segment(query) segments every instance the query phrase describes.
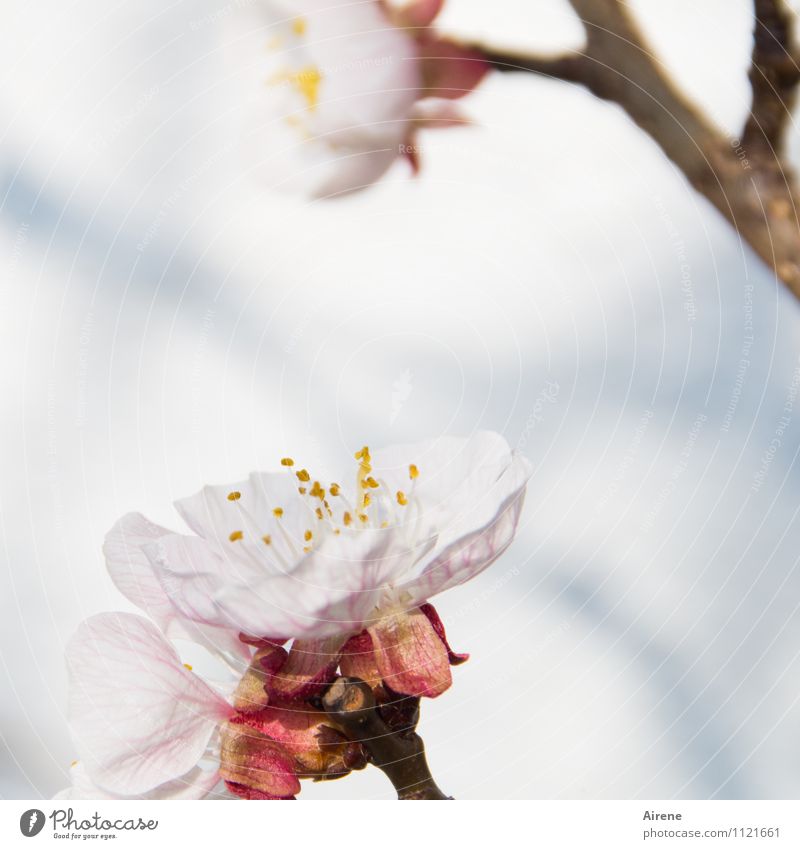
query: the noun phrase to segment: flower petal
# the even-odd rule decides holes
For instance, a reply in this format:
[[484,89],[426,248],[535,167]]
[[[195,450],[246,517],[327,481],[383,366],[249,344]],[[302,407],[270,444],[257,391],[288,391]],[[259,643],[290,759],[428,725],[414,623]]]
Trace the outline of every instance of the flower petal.
[[101,614],[84,622],[68,645],[67,658],[70,675],[69,714],[77,745],[92,781],[104,789],[123,796],[139,795],[182,776],[198,764],[217,725],[230,709],[226,702],[201,680],[182,665],[176,652],[154,625],[141,617],[129,614]]
[[316,639],[299,639],[294,641],[285,664],[275,671],[268,672],[267,689],[268,694],[287,699],[304,699],[320,691],[323,686],[331,682],[335,676],[342,647],[347,639],[346,635],[336,635],[331,637]]
[[292,759],[283,746],[247,725],[229,722],[225,724],[221,732],[220,773],[233,793],[238,791],[229,784],[242,785],[269,798],[290,798],[300,791],[300,784],[295,773]]
[[183,799],[203,799],[210,795],[221,779],[217,770],[195,767],[182,776],[159,786],[148,792],[137,796],[113,794],[93,783],[83,762],[78,762],[71,768],[70,775],[72,782],[71,786],[55,795],[53,799],[66,800],[87,800],[142,799],[174,800]]
[[[377,179],[398,156],[399,147],[406,135],[410,110],[417,98],[421,79],[416,41],[409,32],[392,25],[382,3],[328,0],[321,2],[289,3],[277,15],[271,3],[243,4],[229,20],[230,36],[228,41],[234,89],[233,113],[238,117],[243,147],[242,157],[268,185],[321,197],[355,190]],[[285,11],[301,16],[290,20]]]
[[448,689],[452,681],[447,650],[424,612],[416,608],[405,613],[401,612],[385,617],[367,629],[373,641],[376,662],[383,680],[393,691],[407,695],[435,697]]
[[116,522],[106,536],[103,549],[109,574],[115,585],[125,597],[163,627],[175,615],[175,610],[154,574],[148,559],[142,550],[142,546],[172,532],[151,522],[140,513],[129,513]]
[[433,37],[420,38],[424,87],[423,91],[425,96],[452,99],[457,99],[472,91],[490,69],[490,65],[482,54],[446,40]]
[[173,603],[155,572],[145,549],[164,537],[175,535],[172,531],[157,525],[139,513],[129,513],[117,522],[107,534],[103,548],[109,573],[116,587],[134,604],[144,612],[169,636],[176,639],[188,639],[204,646],[214,653],[224,652],[239,657],[249,657],[249,653],[240,643],[237,635],[226,631],[182,621],[180,611]]
[[286,663],[287,653],[284,649],[278,646],[267,646],[258,650],[254,655],[249,667],[239,682],[233,697],[233,705],[236,710],[242,713],[249,713],[263,709],[270,702],[267,690],[268,677],[279,670]]
[[445,546],[438,545],[428,560],[422,564],[419,575],[404,582],[401,588],[419,603],[449,588],[464,583],[484,570],[500,556],[513,540],[524,500],[525,488],[531,471],[527,460],[516,454],[510,466],[483,499],[476,501],[442,531],[440,538]]
[[459,653],[453,652],[447,639],[445,628],[436,610],[432,604],[426,603],[420,606],[420,610],[427,616],[434,630],[444,645],[447,651],[449,661],[451,665],[459,665],[467,661],[470,655],[467,653]]
[[346,635],[362,630],[389,584],[400,578],[409,560],[409,552],[405,540],[390,529],[360,529],[329,536],[288,575],[264,578],[251,584],[229,581],[211,596],[219,612],[217,622],[230,624],[251,635],[289,634],[301,638]]
[[350,638],[343,648],[340,663],[340,671],[343,676],[357,677],[365,681],[373,689],[381,683],[382,677],[376,663],[373,642],[368,632],[366,630]]

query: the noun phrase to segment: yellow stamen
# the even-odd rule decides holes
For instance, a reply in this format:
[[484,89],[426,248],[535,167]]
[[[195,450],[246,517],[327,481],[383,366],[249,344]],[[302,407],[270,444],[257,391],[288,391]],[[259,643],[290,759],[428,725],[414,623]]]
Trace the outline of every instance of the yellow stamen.
[[189,671],[193,671],[193,666],[187,663],[184,663],[183,666]]
[[397,501],[399,505],[404,506],[408,505],[408,499],[404,492],[400,491],[397,491],[396,496]]
[[378,488],[379,486],[378,482],[371,476],[367,476],[362,482],[362,488]]
[[293,459],[289,457],[284,457],[286,458],[282,458],[280,462],[282,466],[287,467],[291,467],[295,464]]
[[234,542],[243,539],[243,533],[240,529],[232,532],[229,536],[229,541]]
[[324,515],[322,509],[323,508],[317,507],[315,510],[316,515],[319,520],[323,520],[324,519]]
[[304,539],[307,543],[309,541],[313,538],[313,534],[310,529],[305,531],[304,535]]
[[416,479],[419,475],[418,467],[414,464],[409,464],[409,478],[412,480]]
[[292,82],[305,101],[308,109],[312,111],[316,108],[319,97],[319,87],[322,80],[322,75],[319,69],[314,66],[307,66],[293,76]]
[[363,507],[368,507],[371,502],[371,499],[369,494],[365,493],[363,496]]
[[241,499],[241,492],[237,491],[233,491],[227,494],[227,499],[232,502]]
[[366,463],[369,463],[371,460],[370,454],[368,446],[364,446],[364,447],[355,453],[354,457],[358,460],[362,460]]
[[339,535],[341,534],[341,530],[339,528],[335,528],[334,530],[334,534]]
[[339,496],[341,489],[339,483],[332,483],[329,488],[330,495],[335,496]]
[[77,760],[73,760],[70,765],[71,768],[73,768],[78,765],[79,761]]
[[305,495],[307,492],[307,488],[305,487],[300,487],[299,486],[298,491],[301,495]]
[[362,523],[364,523],[368,522],[369,518],[367,515],[362,513],[358,517]]
[[306,553],[307,553],[311,552],[312,548],[311,546],[304,546],[303,548],[303,552]]
[[310,480],[310,476],[309,472],[305,469],[301,469],[300,471],[296,472],[296,475],[299,480],[303,482],[307,482]]
[[262,536],[262,540],[266,545],[270,545],[271,543],[271,536],[267,534],[267,535]]
[[306,18],[302,17],[297,17],[292,22],[292,30],[294,34],[299,37],[305,34],[307,27],[307,22]]
[[313,497],[324,499],[325,494],[325,490],[320,485],[319,481],[315,481],[311,489],[309,494]]
[[273,515],[278,518],[282,517],[284,512],[283,508],[279,507],[277,507],[273,509]]
[[343,516],[343,522],[345,526],[349,526],[351,525],[353,520],[352,516],[349,512],[345,512]]

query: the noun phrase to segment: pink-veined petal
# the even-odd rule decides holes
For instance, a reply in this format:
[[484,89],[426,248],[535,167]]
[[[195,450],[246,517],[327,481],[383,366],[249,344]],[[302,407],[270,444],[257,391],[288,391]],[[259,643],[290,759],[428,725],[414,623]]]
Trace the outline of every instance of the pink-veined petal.
[[[524,501],[525,487],[530,474],[528,461],[516,454],[511,465],[484,500],[478,500],[451,524],[441,535],[447,543],[444,547],[438,546],[421,568],[418,575],[403,582],[402,587],[416,602],[421,603],[438,593],[469,580],[484,570],[500,556],[513,540]],[[501,496],[498,504],[493,503]]]
[[227,622],[252,635],[289,634],[299,638],[316,638],[348,634],[362,630],[388,585],[401,577],[409,557],[404,539],[389,529],[355,529],[329,536],[288,575],[264,579],[251,585],[231,582],[212,597],[222,622]]
[[287,653],[282,647],[273,645],[258,649],[245,673],[239,682],[233,696],[233,705],[236,710],[242,713],[250,713],[263,709],[269,702],[267,687],[268,679],[286,664]]
[[373,641],[376,663],[384,682],[395,692],[415,696],[436,697],[449,688],[452,681],[447,649],[437,634],[427,616],[417,608],[404,612],[400,612],[385,617],[367,629]]
[[350,638],[342,649],[340,664],[340,671],[343,676],[357,677],[363,680],[373,688],[377,687],[381,682],[382,678],[376,662],[373,642],[368,632],[366,630]]
[[172,531],[157,525],[139,513],[129,513],[117,522],[107,534],[103,548],[108,571],[116,587],[134,604],[144,612],[171,638],[192,640],[214,652],[223,652],[244,658],[249,654],[240,643],[236,634],[186,621],[181,616],[181,612],[169,597],[154,570],[145,548],[152,545],[162,538],[175,535]]
[[154,625],[141,617],[129,614],[100,614],[83,623],[68,645],[67,659],[70,676],[69,715],[77,745],[92,781],[104,789],[126,797],[146,793],[185,774],[198,764],[217,725],[230,710],[226,702],[198,677],[182,665],[176,652]]
[[217,769],[206,769],[195,767],[182,776],[159,786],[146,793],[135,796],[128,795],[122,796],[112,793],[96,785],[91,779],[82,762],[78,762],[70,769],[71,786],[55,795],[53,799],[64,800],[97,800],[142,799],[165,800],[200,799],[208,797],[221,780]]
[[295,773],[293,759],[283,746],[247,725],[229,722],[225,724],[221,732],[220,773],[232,791],[240,795],[230,784],[240,785],[263,794],[265,798],[290,798],[300,791],[300,784]]
[[267,693],[286,699],[303,699],[320,691],[322,687],[332,681],[337,668],[342,647],[347,639],[347,635],[336,635],[331,637],[316,639],[299,639],[294,641],[285,664],[273,672],[267,673]]
[[429,603],[425,603],[419,608],[428,618],[434,630],[441,640],[447,651],[449,661],[451,665],[459,665],[467,661],[470,656],[468,653],[457,653],[452,650],[447,639],[445,627],[442,621],[433,605]]

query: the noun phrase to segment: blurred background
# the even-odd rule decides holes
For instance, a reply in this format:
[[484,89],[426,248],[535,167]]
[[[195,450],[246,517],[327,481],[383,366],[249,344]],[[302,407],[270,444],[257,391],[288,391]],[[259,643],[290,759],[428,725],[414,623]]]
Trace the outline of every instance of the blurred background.
[[[463,103],[475,126],[421,135],[423,172],[415,179],[401,162],[370,192],[331,202],[310,203],[264,191],[237,155],[228,113],[237,96],[226,65],[221,0],[5,3],[1,44],[0,369],[0,559],[0,795],[7,798],[48,797],[66,784],[74,751],[66,728],[63,646],[81,619],[101,610],[130,609],[106,576],[100,549],[105,532],[122,513],[137,509],[163,525],[182,527],[170,503],[206,484],[237,480],[289,453],[317,466],[343,459],[356,448],[494,428],[528,455],[535,468],[517,541],[482,577],[436,600],[455,649],[473,653],[446,696],[425,704],[421,728],[438,783],[458,798],[796,798],[800,793],[800,569],[800,476],[800,311],[796,302],[617,107],[598,102],[578,88],[526,75],[491,75]],[[638,0],[633,5],[660,56],[692,97],[735,137],[748,111],[752,8],[750,0]],[[509,47],[563,48],[580,43],[581,30],[565,2],[449,0],[442,27]],[[339,782],[305,788],[301,798],[389,798],[393,792],[376,769]]]

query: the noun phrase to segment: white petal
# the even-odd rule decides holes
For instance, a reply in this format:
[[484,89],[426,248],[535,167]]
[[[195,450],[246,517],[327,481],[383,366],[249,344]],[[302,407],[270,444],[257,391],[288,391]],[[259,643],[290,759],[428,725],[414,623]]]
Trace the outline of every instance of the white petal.
[[476,500],[472,507],[454,521],[443,536],[451,540],[443,547],[438,544],[423,564],[419,576],[404,583],[402,589],[407,591],[417,603],[421,603],[436,594],[471,579],[484,570],[500,556],[513,540],[524,500],[525,488],[531,473],[530,463],[519,455],[514,455],[511,465],[493,485],[488,497]]
[[199,678],[183,666],[175,650],[151,623],[139,616],[128,614],[101,614],[84,622],[68,645],[67,658],[70,675],[70,720],[81,757],[93,782],[108,791],[123,796],[140,795],[183,776],[198,764],[214,731],[230,710],[226,702]]
[[109,573],[116,587],[134,604],[147,614],[169,636],[176,639],[188,639],[203,645],[216,654],[220,652],[242,657],[249,657],[249,651],[239,642],[237,633],[206,628],[180,621],[180,611],[166,593],[144,550],[147,545],[151,545],[162,537],[174,535],[172,531],[157,525],[138,513],[130,513],[118,521],[107,534],[103,548]]
[[121,518],[106,535],[103,548],[108,571],[115,585],[124,596],[163,627],[175,613],[174,609],[153,572],[148,559],[143,551],[142,546],[172,532],[151,522],[139,513],[129,513]]
[[251,586],[233,584],[225,588],[215,599],[216,605],[226,620],[252,635],[273,635],[301,637],[322,637],[361,630],[363,624],[371,619],[375,608],[388,587],[406,570],[410,555],[403,540],[389,529],[350,530],[329,537],[287,576],[267,578]]
[[196,767],[183,776],[161,785],[149,792],[134,797],[117,795],[101,788],[92,781],[83,763],[79,762],[71,768],[70,775],[72,782],[71,786],[52,797],[58,800],[110,800],[127,798],[168,800],[189,799],[201,799],[207,797],[220,781],[218,771]]
[[[441,551],[463,536],[488,523],[508,496],[507,487],[499,482],[512,464],[512,453],[505,439],[496,432],[482,431],[465,438],[446,437],[410,445],[400,445],[372,452],[373,474],[393,492],[400,489],[412,499],[407,509],[426,534],[436,533],[438,537],[436,551]],[[417,467],[419,475],[413,482],[409,476],[409,467],[412,463]]]

